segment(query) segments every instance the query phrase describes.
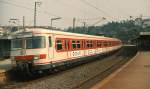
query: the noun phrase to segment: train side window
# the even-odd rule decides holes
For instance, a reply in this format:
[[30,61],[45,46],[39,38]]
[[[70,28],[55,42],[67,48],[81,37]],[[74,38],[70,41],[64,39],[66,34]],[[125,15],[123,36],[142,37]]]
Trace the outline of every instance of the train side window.
[[77,48],[81,48],[81,45],[80,41],[77,41]]
[[110,42],[107,42],[107,45],[110,46]]
[[86,41],[86,47],[89,48],[90,46],[89,41]]
[[112,42],[108,43],[111,45],[109,46],[112,46]]
[[104,42],[104,46],[107,47],[108,46],[107,42]]
[[89,42],[89,46],[91,47],[88,48],[92,48],[93,47],[93,43],[91,39]]
[[51,37],[49,37],[49,47],[53,46],[52,45]]
[[90,41],[87,41],[87,48],[92,48],[93,47],[93,43],[92,40],[88,40]]
[[74,40],[72,40],[72,48],[75,49],[76,49],[76,41]]
[[97,47],[99,47],[99,41],[97,41]]
[[62,46],[62,40],[58,39],[56,42],[57,50],[62,50],[63,49]]

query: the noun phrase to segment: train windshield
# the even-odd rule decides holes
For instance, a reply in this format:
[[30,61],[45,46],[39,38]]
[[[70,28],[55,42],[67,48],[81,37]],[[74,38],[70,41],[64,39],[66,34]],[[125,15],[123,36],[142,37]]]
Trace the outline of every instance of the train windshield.
[[22,49],[22,39],[16,38],[18,39],[13,39],[12,41],[12,45],[11,50],[15,50]]
[[41,36],[38,36],[34,37],[30,37],[26,38],[26,49],[31,49],[40,48],[44,48],[45,46],[45,37]]

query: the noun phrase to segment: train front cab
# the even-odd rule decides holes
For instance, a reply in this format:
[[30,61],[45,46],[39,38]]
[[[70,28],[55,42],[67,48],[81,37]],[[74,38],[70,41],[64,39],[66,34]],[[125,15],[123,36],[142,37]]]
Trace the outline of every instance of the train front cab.
[[43,69],[47,69],[51,67],[50,62],[51,57],[52,59],[53,52],[53,48],[51,42],[52,44],[51,36],[36,34],[34,34],[34,35],[26,37],[24,36],[16,38],[15,37],[12,41],[11,52],[11,57],[12,61],[13,69],[21,71],[29,72],[33,71],[37,71]]

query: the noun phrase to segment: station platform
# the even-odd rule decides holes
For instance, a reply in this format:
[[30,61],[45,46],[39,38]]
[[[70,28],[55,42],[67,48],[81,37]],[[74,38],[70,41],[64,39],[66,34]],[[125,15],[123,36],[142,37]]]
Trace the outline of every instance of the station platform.
[[10,70],[12,66],[11,65],[11,60],[9,59],[4,59],[6,60],[1,60],[0,63],[0,73],[2,73],[6,72]]
[[150,89],[150,83],[149,85],[150,81],[150,52],[146,51],[148,52],[138,52],[136,56],[123,66],[103,80],[92,87],[91,89]]

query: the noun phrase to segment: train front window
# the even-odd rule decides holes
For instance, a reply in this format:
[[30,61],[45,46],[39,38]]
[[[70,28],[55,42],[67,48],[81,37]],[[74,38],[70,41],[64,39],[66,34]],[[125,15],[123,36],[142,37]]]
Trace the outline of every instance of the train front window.
[[45,46],[45,37],[39,36],[35,36],[37,37],[30,37],[26,38],[26,49],[31,49],[40,48],[44,48]]
[[12,42],[11,50],[14,50],[21,49],[23,45],[22,44],[22,39],[16,38],[18,39],[13,39]]

